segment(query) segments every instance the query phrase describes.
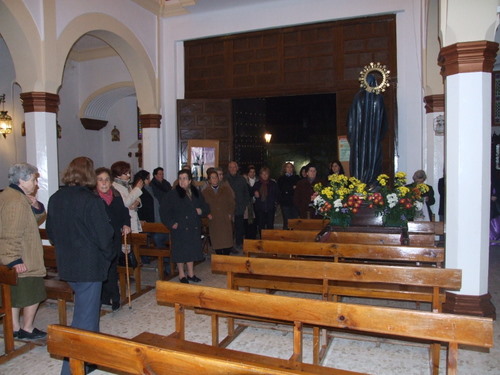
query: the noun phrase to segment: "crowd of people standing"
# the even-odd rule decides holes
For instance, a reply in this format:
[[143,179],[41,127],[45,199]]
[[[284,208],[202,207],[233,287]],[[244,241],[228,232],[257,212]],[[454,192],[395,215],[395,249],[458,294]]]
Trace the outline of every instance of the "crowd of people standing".
[[[321,179],[316,166],[311,163],[303,166],[297,175],[293,162],[284,162],[280,176],[273,178],[270,169],[264,165],[259,171],[251,164],[243,174],[236,161],[229,162],[226,176],[221,168],[209,168],[205,182],[195,184],[190,168],[181,169],[173,186],[165,180],[163,167],[154,169],[152,178],[148,171],[140,170],[132,176],[131,164],[119,160],[108,167],[95,168],[92,160],[86,157],[78,157],[71,162],[63,173],[62,182],[64,186],[50,197],[47,210],[36,198],[38,169],[26,163],[14,165],[9,171],[10,185],[0,195],[0,264],[15,268],[19,276],[18,285],[12,288],[14,335],[19,338],[32,339],[43,338],[46,333],[32,326],[39,303],[46,298],[43,280],[46,272],[43,260],[43,251],[38,228],[45,218],[48,236],[56,248],[59,277],[68,282],[76,295],[72,327],[98,332],[101,305],[110,305],[113,311],[119,309],[121,299],[118,286],[118,261],[120,256],[127,253],[122,240],[127,234],[142,232],[142,222],[163,223],[169,230],[170,234],[155,234],[150,236],[156,247],[162,247],[169,239],[171,247],[170,261],[176,263],[180,283],[200,282],[194,271],[195,262],[203,260],[202,242],[203,218],[207,220],[212,248],[215,253],[226,255],[241,252],[244,238],[257,239],[261,230],[274,228],[277,209],[281,209],[283,228],[287,230],[289,220],[297,218],[319,218],[311,203],[314,185],[320,182],[326,184],[327,178]],[[431,187],[425,198],[425,217],[432,218],[430,207],[434,202],[434,193]],[[341,162],[335,159],[330,165],[329,174],[345,174]],[[422,183],[426,180],[425,171],[416,171],[413,177],[414,184]],[[69,363],[64,361],[62,374],[69,374]],[[21,322],[20,315],[22,309],[24,314]]]

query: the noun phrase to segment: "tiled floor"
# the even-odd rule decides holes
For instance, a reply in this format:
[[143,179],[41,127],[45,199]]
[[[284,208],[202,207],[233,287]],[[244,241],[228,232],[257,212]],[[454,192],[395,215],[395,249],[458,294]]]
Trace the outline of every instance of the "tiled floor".
[[[378,375],[425,375],[430,374],[428,350],[426,345],[371,337],[351,336],[341,333],[335,337],[323,365]],[[101,319],[101,331],[115,335],[130,338],[144,331],[166,334],[174,331],[173,308],[157,305],[155,301],[154,290],[132,301],[131,308],[125,306],[117,312],[104,315]],[[288,358],[292,350],[293,337],[289,327],[281,326],[271,329],[260,324],[251,324],[229,348],[265,355]],[[45,346],[39,346],[27,353],[0,366],[0,374],[31,375],[59,374],[61,362],[50,357]],[[466,375],[500,375],[500,331],[498,320],[495,324],[495,341],[498,346],[486,352],[461,349],[459,353],[459,373]],[[187,340],[210,344],[210,319],[203,315],[195,314],[190,310],[185,318],[188,329]],[[495,305],[500,307],[500,247],[492,247],[490,265],[490,292]],[[202,285],[225,287],[225,276],[211,274],[209,259],[196,267],[196,274],[203,279]],[[55,304],[45,302],[40,309],[36,321],[36,326],[44,330],[48,324],[57,322],[57,309]],[[311,362],[312,339],[310,335],[305,335],[304,344],[304,360]],[[144,283],[154,285],[156,275],[154,268],[144,270]],[[441,356],[441,374],[445,374],[445,361],[446,353],[444,349]],[[107,374],[98,369],[94,374]],[[68,314],[71,322],[71,307]],[[221,324],[221,337],[224,329]]]

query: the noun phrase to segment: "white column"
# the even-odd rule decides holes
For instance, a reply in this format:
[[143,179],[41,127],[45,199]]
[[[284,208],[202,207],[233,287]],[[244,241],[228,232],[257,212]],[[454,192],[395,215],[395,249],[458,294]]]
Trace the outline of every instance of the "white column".
[[40,174],[39,182],[38,199],[47,207],[48,200],[51,195],[59,189],[59,179],[57,153],[56,114],[47,112],[27,112],[25,115],[27,162],[37,167]]
[[446,267],[462,269],[463,274],[460,294],[471,295],[482,295],[488,292],[489,237],[490,161],[491,112],[491,73],[479,72],[453,74],[447,76],[445,88],[446,96],[446,159],[447,187],[446,224],[447,228],[446,249]]
[[159,157],[160,128],[143,128],[143,168],[151,173],[152,173],[154,168],[160,166]]

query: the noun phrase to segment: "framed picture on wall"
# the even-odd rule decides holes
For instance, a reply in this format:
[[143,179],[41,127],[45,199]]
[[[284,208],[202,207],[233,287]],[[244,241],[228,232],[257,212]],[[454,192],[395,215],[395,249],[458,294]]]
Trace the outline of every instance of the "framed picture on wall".
[[194,181],[200,181],[206,178],[206,169],[213,167],[217,167],[219,162],[219,140],[188,140],[188,147],[187,151],[188,159],[188,165],[190,166]]

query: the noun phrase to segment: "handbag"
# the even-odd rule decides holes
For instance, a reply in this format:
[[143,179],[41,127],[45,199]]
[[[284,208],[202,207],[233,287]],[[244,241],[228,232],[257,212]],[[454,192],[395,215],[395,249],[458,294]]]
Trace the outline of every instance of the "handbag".
[[120,252],[118,260],[118,265],[124,267],[126,267],[126,261],[125,256],[127,256],[128,260],[128,266],[132,268],[136,268],[138,266],[138,262],[133,251],[131,251],[131,247],[128,243],[127,245],[122,245],[122,249]]

